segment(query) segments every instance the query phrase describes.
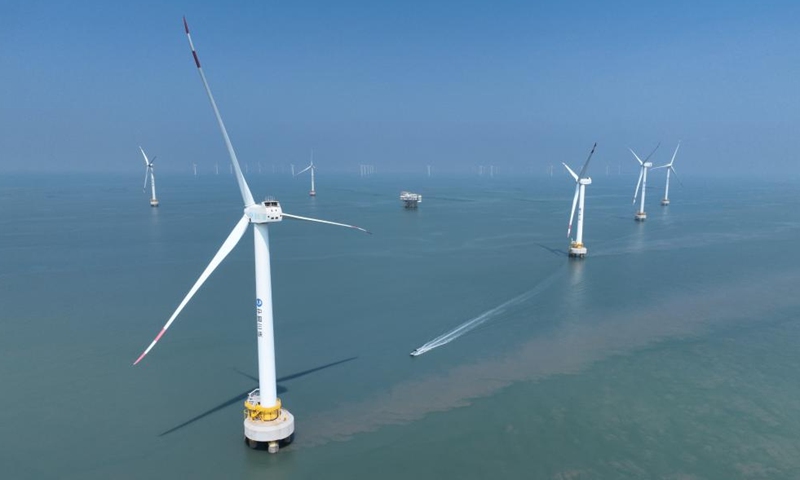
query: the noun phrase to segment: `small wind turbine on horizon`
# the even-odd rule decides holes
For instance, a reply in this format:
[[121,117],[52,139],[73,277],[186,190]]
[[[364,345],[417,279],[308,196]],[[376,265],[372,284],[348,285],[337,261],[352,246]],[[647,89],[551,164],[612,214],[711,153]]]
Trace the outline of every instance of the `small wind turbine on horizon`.
[[195,163],[193,163],[193,172],[194,176],[196,176],[198,175],[197,170],[197,164]]
[[138,364],[150,352],[201,286],[235,247],[246,232],[251,223],[254,227],[255,283],[256,289],[255,308],[257,332],[259,388],[252,391],[245,402],[244,434],[249,445],[254,448],[265,442],[271,454],[277,452],[280,444],[290,442],[294,432],[294,416],[283,407],[277,394],[273,323],[273,309],[268,224],[279,222],[286,218],[344,227],[369,233],[365,229],[351,225],[288,214],[283,212],[278,201],[274,200],[255,202],[241,169],[237,157],[201,66],[190,35],[188,25],[184,17],[184,27],[197,69],[211,105],[226,146],[244,204],[244,213],[208,265],[155,338],[133,364]]
[[592,148],[588,157],[578,175],[565,163],[561,162],[576,182],[576,187],[573,199],[567,235],[568,239],[571,236],[572,224],[577,208],[577,226],[575,239],[570,242],[569,257],[585,257],[587,250],[583,242],[583,225],[584,215],[585,187],[593,182],[590,177],[585,176],[590,161],[595,151],[597,143],[595,143]]
[[313,148],[311,151],[310,165],[305,168],[294,175],[297,176],[305,172],[310,170],[311,174],[311,189],[308,196],[316,196],[315,187],[315,171],[316,167],[313,161]]
[[653,167],[653,170],[663,168],[667,168],[666,181],[665,192],[664,197],[661,202],[661,206],[668,206],[670,203],[668,196],[669,192],[670,173],[674,173],[680,184],[683,185],[675,170],[673,164],[679,148],[680,146],[680,140],[678,144],[670,161],[668,164],[662,165],[657,167]]
[[639,163],[641,168],[632,204],[636,204],[636,199],[639,191],[640,185],[642,190],[640,209],[635,213],[635,221],[646,221],[645,202],[646,191],[647,171],[654,165],[649,160],[650,158],[660,145],[660,141],[643,162],[636,153],[630,148],[629,149]]
[[144,158],[145,166],[146,167],[143,191],[145,191],[147,186],[148,178],[150,178],[151,188],[151,196],[150,203],[151,207],[158,207],[159,203],[156,196],[155,180],[154,175],[154,165],[155,157],[150,161],[140,145],[139,148]]

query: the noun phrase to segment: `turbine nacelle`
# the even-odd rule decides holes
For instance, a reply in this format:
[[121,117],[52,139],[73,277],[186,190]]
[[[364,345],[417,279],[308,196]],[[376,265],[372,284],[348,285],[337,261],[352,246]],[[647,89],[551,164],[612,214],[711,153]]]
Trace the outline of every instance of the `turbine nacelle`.
[[653,163],[651,162],[645,162],[641,165],[645,168],[651,168],[653,165]]
[[249,206],[244,209],[244,213],[253,224],[258,224],[279,222],[282,220],[283,214],[280,204],[277,200],[266,200],[261,203]]
[[580,185],[589,185],[592,183],[592,179],[590,177],[586,177],[584,178],[580,178],[577,183]]

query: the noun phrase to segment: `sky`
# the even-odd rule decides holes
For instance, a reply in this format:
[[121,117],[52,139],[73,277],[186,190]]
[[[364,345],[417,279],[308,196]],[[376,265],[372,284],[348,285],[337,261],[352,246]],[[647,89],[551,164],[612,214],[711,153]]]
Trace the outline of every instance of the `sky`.
[[376,165],[381,172],[422,171],[429,164],[439,171],[472,172],[479,165],[496,165],[499,171],[544,174],[550,164],[581,164],[594,142],[599,143],[594,164],[620,165],[633,174],[637,166],[628,146],[644,156],[661,141],[654,163],[666,163],[679,139],[683,143],[675,165],[682,174],[800,174],[794,142],[800,121],[800,27],[800,2],[594,1],[286,1],[73,1],[0,0],[0,172],[142,172],[138,144],[157,160],[160,171],[190,172],[193,162],[206,171],[229,161],[185,38],[181,17],[186,15],[198,54],[240,160],[255,165],[304,164],[312,147],[322,170],[357,172],[360,163]]

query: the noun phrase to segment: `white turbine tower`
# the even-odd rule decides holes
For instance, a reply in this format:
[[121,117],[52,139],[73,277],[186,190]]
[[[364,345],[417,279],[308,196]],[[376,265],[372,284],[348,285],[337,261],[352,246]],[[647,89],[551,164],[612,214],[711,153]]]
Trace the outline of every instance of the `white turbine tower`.
[[270,265],[270,256],[267,225],[288,218],[339,226],[366,231],[360,227],[288,214],[282,211],[279,201],[271,200],[256,203],[245,180],[234,150],[202,69],[191,39],[188,26],[184,17],[185,30],[198,71],[208,97],[228,151],[245,207],[243,215],[216,254],[153,341],[134,363],[135,366],[151,351],[186,305],[211,274],[234,248],[247,230],[250,223],[254,226],[255,273],[256,294],[255,307],[257,334],[259,388],[251,392],[245,402],[244,435],[249,445],[254,448],[263,443],[267,444],[270,452],[277,452],[281,441],[288,444],[294,431],[294,419],[290,412],[283,408],[277,394],[273,326],[272,291]]
[[680,183],[680,179],[677,174],[673,166],[676,155],[678,150],[680,146],[680,140],[677,145],[671,160],[668,164],[662,165],[657,167],[653,167],[654,171],[656,169],[665,168],[667,169],[666,182],[664,198],[662,199],[661,204],[663,206],[668,206],[670,203],[668,196],[669,190],[670,173],[674,173]]
[[309,193],[310,196],[316,196],[315,187],[315,170],[316,168],[313,161],[313,150],[312,148],[311,153],[310,165],[295,174],[295,176],[299,175],[305,172],[310,170],[311,178],[311,189]]
[[647,171],[654,165],[648,160],[658,148],[660,144],[660,142],[649,155],[648,155],[643,162],[636,153],[631,149],[629,149],[641,166],[639,179],[638,180],[632,204],[635,204],[638,194],[640,186],[642,190],[641,202],[639,210],[635,213],[635,221],[646,221],[645,202],[646,191]]
[[574,179],[576,183],[567,235],[570,239],[572,224],[577,208],[577,226],[575,239],[571,241],[569,251],[569,257],[585,257],[587,250],[583,242],[583,228],[584,212],[585,190],[586,185],[590,185],[592,182],[591,178],[585,176],[588,166],[596,147],[596,142],[578,175],[565,163],[562,163]]
[[145,168],[146,166],[144,183],[143,190],[146,190],[148,180],[148,176],[150,178],[151,188],[151,194],[150,205],[153,207],[158,207],[159,203],[157,199],[155,186],[154,169],[154,162],[156,158],[155,156],[153,160],[149,160],[141,146],[138,146],[144,158]]

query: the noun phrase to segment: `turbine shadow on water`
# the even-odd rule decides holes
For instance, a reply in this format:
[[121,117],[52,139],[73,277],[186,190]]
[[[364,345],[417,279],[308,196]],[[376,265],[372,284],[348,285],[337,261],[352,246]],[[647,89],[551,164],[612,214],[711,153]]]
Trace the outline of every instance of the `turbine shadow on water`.
[[[161,437],[168,435],[210,415],[229,406],[245,400],[255,386],[198,415],[174,427],[157,435]],[[358,357],[354,356],[310,369],[276,379],[279,382],[292,380],[306,375],[357,359]],[[257,382],[258,378],[234,368],[237,373]],[[277,387],[277,393],[281,394],[289,390],[279,385]]]
[[540,243],[536,243],[536,245],[540,247],[545,250],[546,250],[555,255],[561,257],[567,256],[568,252],[567,251],[554,248],[545,245]]

